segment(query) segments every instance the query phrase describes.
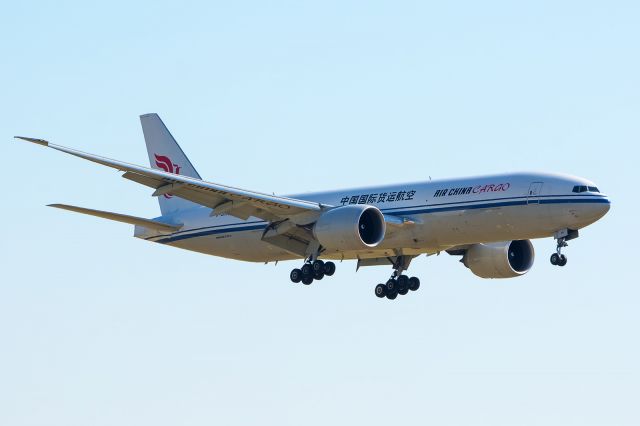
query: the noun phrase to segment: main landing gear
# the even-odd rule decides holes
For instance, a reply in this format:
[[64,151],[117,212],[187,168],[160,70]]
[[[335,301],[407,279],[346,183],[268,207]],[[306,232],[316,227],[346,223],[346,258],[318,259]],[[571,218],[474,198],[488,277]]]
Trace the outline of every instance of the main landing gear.
[[290,274],[290,278],[292,282],[297,283],[301,282],[306,285],[310,285],[315,280],[321,280],[326,276],[331,276],[335,273],[336,267],[333,262],[323,262],[322,260],[308,261],[300,268],[293,269]]
[[577,230],[564,229],[559,231],[554,234],[554,237],[557,241],[556,253],[553,253],[550,258],[550,263],[555,266],[559,266],[564,267],[567,263],[567,257],[561,253],[562,249],[563,248],[568,246],[567,240],[576,239],[579,235]]
[[405,295],[410,291],[417,291],[420,286],[420,280],[416,277],[409,277],[405,275],[402,275],[402,272],[407,269],[412,258],[408,256],[398,256],[395,261],[394,266],[394,272],[386,284],[379,284],[376,286],[374,291],[376,296],[380,298],[386,298],[391,300],[396,299],[398,295]]
[[395,299],[399,295],[405,295],[410,291],[415,291],[419,289],[420,285],[420,280],[416,277],[409,277],[405,275],[400,275],[398,276],[393,276],[384,284],[378,284],[375,288],[375,295],[380,298],[384,298],[385,297],[391,300]]

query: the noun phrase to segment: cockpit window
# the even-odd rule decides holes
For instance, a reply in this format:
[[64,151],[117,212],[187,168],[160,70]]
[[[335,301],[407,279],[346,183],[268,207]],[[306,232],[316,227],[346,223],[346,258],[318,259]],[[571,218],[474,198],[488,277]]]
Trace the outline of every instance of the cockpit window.
[[578,186],[574,186],[572,192],[576,193],[589,192],[599,193],[600,192],[597,187],[593,186],[584,186],[576,185]]

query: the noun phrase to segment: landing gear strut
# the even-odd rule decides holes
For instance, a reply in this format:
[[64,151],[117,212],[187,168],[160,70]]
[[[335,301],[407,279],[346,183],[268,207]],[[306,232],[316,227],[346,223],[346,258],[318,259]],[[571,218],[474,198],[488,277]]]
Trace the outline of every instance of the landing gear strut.
[[394,264],[394,271],[389,280],[384,284],[379,284],[375,287],[374,292],[377,297],[382,298],[386,297],[387,299],[392,300],[396,299],[398,295],[405,295],[410,291],[415,291],[419,289],[420,285],[420,280],[416,277],[409,278],[408,276],[402,274],[402,272],[408,268],[411,258],[406,258],[403,256],[398,256],[396,261]]
[[297,283],[301,282],[306,285],[310,285],[315,280],[321,280],[326,276],[331,276],[335,273],[336,267],[333,262],[324,262],[321,260],[317,260],[311,261],[309,258],[301,268],[293,269],[290,274],[290,278],[292,282]]

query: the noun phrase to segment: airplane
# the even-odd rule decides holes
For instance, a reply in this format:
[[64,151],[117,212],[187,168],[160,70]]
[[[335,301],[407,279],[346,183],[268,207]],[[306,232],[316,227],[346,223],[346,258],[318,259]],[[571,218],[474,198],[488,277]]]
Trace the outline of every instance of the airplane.
[[411,262],[418,256],[445,253],[461,257],[460,261],[474,274],[482,278],[510,278],[524,275],[532,268],[535,256],[531,239],[554,237],[557,247],[549,259],[553,265],[565,266],[568,258],[561,252],[568,242],[579,236],[579,230],[601,219],[610,209],[610,199],[590,180],[565,174],[525,172],[428,181],[280,196],[232,187],[203,180],[158,115],[154,113],[140,116],[150,168],[103,157],[50,143],[42,138],[16,137],[124,172],[122,177],[151,188],[159,203],[161,216],[150,219],[63,204],[50,204],[53,207],[134,225],[134,236],[149,241],[215,256],[245,261],[266,263],[299,259],[304,263],[290,272],[290,281],[307,285],[336,273],[336,260],[357,260],[356,271],[361,267],[388,265],[393,269],[389,280],[374,287],[376,297],[392,299],[421,287],[419,278],[405,276]]

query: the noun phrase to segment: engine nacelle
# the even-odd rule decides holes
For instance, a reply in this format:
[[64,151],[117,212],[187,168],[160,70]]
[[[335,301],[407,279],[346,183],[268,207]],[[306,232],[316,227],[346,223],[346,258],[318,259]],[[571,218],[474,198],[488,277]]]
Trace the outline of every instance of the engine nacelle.
[[535,257],[533,245],[529,240],[516,240],[504,242],[481,244],[474,244],[467,250],[463,258],[463,263],[476,275],[483,278],[507,278],[516,277],[525,274],[531,269]]
[[313,228],[313,233],[322,246],[329,249],[342,250],[356,250],[376,247],[384,239],[386,226],[383,214],[378,208],[366,205],[348,205],[337,207],[327,211],[320,216]]

